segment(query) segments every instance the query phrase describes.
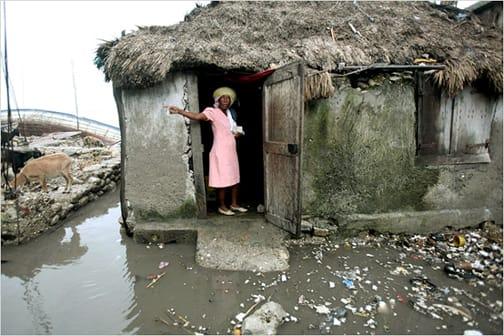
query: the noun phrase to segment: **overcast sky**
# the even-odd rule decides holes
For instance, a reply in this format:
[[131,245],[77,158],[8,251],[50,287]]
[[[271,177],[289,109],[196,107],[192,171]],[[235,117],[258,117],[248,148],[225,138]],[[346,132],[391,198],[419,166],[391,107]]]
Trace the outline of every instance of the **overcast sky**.
[[[119,36],[122,30],[130,31],[135,29],[137,25],[170,25],[182,21],[185,15],[195,7],[196,1],[20,1],[6,0],[7,46],[9,73],[11,81],[11,108],[38,108],[70,113],[76,113],[72,75],[72,61],[75,77],[79,115],[114,125],[118,125],[116,108],[110,83],[105,83],[103,73],[96,68],[93,62],[95,51],[101,39],[110,40]],[[2,0],[1,31],[2,59],[0,109],[7,109],[5,90],[4,63],[3,57],[4,46],[3,1]],[[466,7],[476,1],[459,1],[459,7]],[[197,1],[204,4],[209,1]]]
[[[93,62],[95,51],[101,39],[110,40],[119,36],[122,30],[130,31],[136,29],[136,25],[170,25],[179,22],[199,3],[208,3],[201,1],[14,1],[6,1],[7,47],[9,74],[11,81],[11,108],[38,108],[70,113],[75,113],[74,92],[72,78],[72,61],[74,69],[79,115],[118,126],[116,106],[113,97],[111,84],[105,82],[103,73],[96,68]],[[1,82],[1,109],[7,109],[3,58],[4,46],[3,1],[1,3],[1,24],[2,65]]]

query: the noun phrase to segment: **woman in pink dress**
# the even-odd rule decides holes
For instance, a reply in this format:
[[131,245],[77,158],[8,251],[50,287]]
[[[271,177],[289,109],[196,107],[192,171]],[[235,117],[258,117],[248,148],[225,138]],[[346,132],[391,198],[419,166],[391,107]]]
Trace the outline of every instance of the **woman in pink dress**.
[[[233,215],[237,212],[246,212],[246,209],[238,205],[238,187],[240,180],[239,166],[235,140],[240,134],[229,110],[236,98],[235,93],[231,88],[223,87],[216,90],[214,94],[215,103],[213,108],[209,107],[200,113],[186,111],[175,106],[168,106],[169,112],[173,114],[179,114],[192,120],[201,121],[207,121],[211,122],[213,135],[213,144],[209,156],[209,186],[217,189],[219,204],[218,212],[224,215]],[[225,205],[225,194],[227,189],[231,189],[231,204],[229,208]]]

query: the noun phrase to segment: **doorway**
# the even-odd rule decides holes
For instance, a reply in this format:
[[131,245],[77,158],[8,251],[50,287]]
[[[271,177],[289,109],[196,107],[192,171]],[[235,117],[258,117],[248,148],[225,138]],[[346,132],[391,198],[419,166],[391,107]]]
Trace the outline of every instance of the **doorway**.
[[[240,170],[239,201],[240,205],[247,207],[250,212],[256,212],[257,206],[264,203],[264,179],[262,125],[262,90],[263,80],[242,83],[238,80],[239,74],[226,74],[217,72],[213,73],[205,72],[198,75],[198,88],[199,110],[203,111],[206,107],[212,107],[214,103],[213,94],[214,90],[220,87],[225,86],[232,88],[237,93],[237,98],[232,107],[237,113],[237,125],[244,127],[245,134],[237,139],[237,147]],[[218,206],[216,190],[208,186],[209,160],[209,153],[212,147],[213,139],[211,124],[207,122],[201,122],[201,132],[203,148],[203,169],[206,191],[207,214],[217,213]],[[226,194],[226,204],[230,205],[230,193]]]
[[[249,208],[249,212],[255,212],[258,205],[263,203],[266,220],[298,237],[301,233],[301,169],[303,140],[304,88],[304,62],[294,62],[273,70],[269,69],[255,74],[242,74],[203,70],[198,75],[198,97],[200,111],[214,104],[213,91],[222,86],[232,87],[237,92],[237,100],[233,105],[237,111],[237,123],[244,128],[245,135],[238,139],[237,145],[241,179],[239,193],[239,203]],[[201,126],[202,154],[199,177],[201,188],[205,185],[205,196],[201,195],[202,209],[206,208],[207,215],[217,212],[218,206],[216,191],[208,186],[209,156],[213,140],[211,124],[203,122]],[[230,205],[230,199],[225,203]]]

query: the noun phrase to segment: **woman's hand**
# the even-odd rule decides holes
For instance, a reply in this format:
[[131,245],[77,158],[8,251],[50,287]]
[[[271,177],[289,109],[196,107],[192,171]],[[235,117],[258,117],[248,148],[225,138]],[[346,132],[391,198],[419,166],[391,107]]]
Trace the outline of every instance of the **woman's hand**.
[[171,114],[179,114],[183,116],[192,120],[198,121],[202,120],[203,121],[207,121],[209,120],[205,114],[203,113],[197,113],[184,110],[173,105],[163,105],[163,108],[167,108],[170,115]]
[[183,110],[175,106],[171,105],[167,106],[168,105],[164,105],[163,107],[168,109],[169,113],[172,114],[182,114],[180,113],[184,111]]

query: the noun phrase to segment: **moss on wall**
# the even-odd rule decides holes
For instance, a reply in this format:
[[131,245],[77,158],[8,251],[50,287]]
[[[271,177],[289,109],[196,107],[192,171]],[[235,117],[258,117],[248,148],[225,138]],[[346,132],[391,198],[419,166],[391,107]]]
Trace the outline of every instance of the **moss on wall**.
[[399,210],[424,210],[424,205],[422,199],[430,187],[437,182],[439,173],[434,170],[414,166],[415,146],[415,109],[413,88],[411,84],[386,82],[365,92],[343,85],[337,89],[335,98],[310,102],[307,106],[305,116],[305,126],[303,168],[304,211],[326,217],[333,217],[353,213],[375,213]]
[[162,214],[153,209],[139,209],[141,208],[134,209],[135,217],[140,220],[161,221],[169,219],[180,218],[194,218],[197,213],[197,209],[195,204],[193,200],[186,200],[182,205],[175,210],[171,212],[166,214]]

